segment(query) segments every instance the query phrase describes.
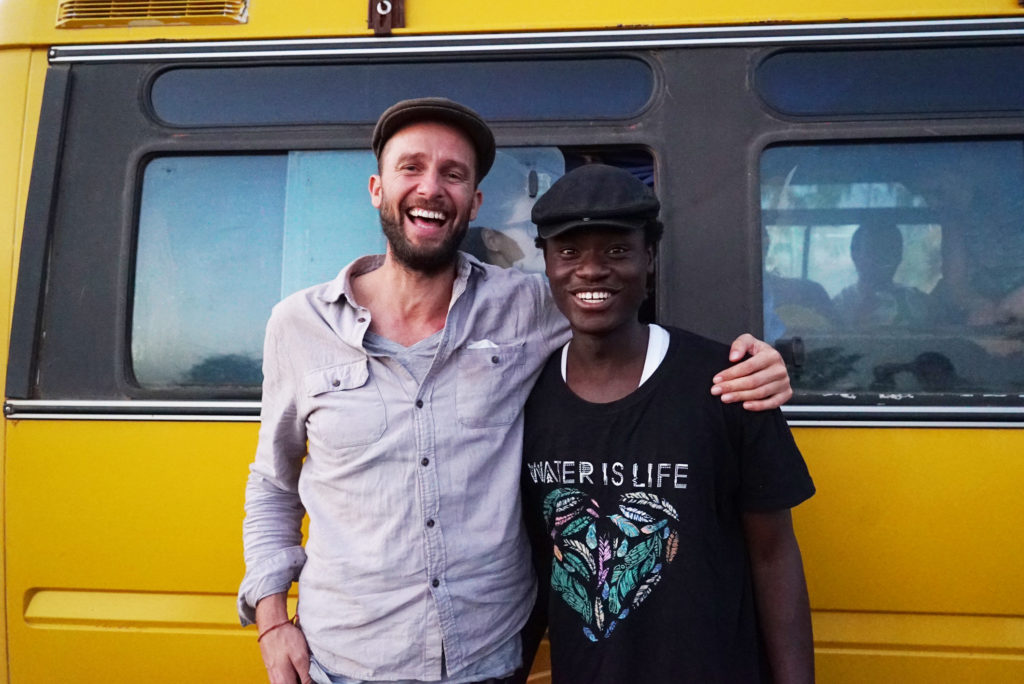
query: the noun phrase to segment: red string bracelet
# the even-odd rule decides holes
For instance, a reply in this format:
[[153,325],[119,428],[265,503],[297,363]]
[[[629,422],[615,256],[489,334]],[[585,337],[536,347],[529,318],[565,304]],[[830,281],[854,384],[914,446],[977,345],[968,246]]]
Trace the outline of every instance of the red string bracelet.
[[270,627],[258,635],[257,642],[260,642],[264,636],[277,629],[285,625],[290,624],[294,624],[295,616],[285,621],[274,625]]

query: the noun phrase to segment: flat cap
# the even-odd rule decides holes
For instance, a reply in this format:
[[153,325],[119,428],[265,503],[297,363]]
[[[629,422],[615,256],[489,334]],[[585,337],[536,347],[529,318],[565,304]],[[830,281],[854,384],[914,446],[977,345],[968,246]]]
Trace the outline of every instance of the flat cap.
[[652,190],[627,170],[602,164],[590,164],[574,169],[555,182],[547,192],[537,200],[532,210],[532,220],[537,225],[540,238],[549,238],[581,226],[606,226],[626,228],[642,228],[648,220],[656,218],[660,210],[660,203]]
[[457,102],[442,97],[426,97],[400,101],[383,112],[376,123],[372,137],[372,148],[378,160],[387,141],[403,127],[421,121],[437,121],[453,125],[467,135],[474,147],[476,154],[477,181],[481,180],[489,172],[495,157],[495,143],[492,131],[480,116],[473,110]]

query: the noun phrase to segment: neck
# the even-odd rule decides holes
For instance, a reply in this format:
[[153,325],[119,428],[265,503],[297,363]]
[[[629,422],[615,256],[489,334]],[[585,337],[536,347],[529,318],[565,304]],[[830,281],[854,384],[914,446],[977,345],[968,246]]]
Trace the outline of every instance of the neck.
[[356,278],[351,282],[356,300],[371,311],[371,331],[404,346],[409,346],[433,334],[444,327],[456,276],[456,263],[437,273],[425,273],[412,270],[395,260],[389,249],[382,267]]
[[649,327],[638,322],[606,335],[590,335],[575,331],[567,356],[567,384],[572,391],[585,400],[597,403],[605,403],[617,400],[629,395],[638,387],[646,359],[649,334]]

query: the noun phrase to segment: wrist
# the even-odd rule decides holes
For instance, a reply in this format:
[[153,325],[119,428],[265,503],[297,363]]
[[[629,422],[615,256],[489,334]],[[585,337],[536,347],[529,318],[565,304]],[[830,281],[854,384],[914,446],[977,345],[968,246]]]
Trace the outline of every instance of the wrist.
[[259,632],[257,638],[257,642],[259,642],[268,634],[286,625],[294,624],[295,617],[273,624]]
[[258,601],[255,607],[255,616],[258,629],[261,631],[270,627],[286,621],[289,619],[286,593],[279,593],[266,596]]

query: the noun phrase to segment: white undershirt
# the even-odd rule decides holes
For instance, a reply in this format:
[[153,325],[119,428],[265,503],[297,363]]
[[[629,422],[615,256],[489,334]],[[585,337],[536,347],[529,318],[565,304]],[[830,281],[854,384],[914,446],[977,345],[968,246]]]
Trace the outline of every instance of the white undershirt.
[[[657,324],[649,324],[649,338],[644,367],[638,386],[647,381],[660,365],[666,356],[669,344],[669,332]],[[561,373],[563,380],[567,382],[567,353],[571,340],[563,346],[561,356]]]

